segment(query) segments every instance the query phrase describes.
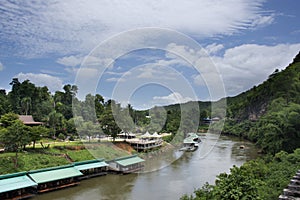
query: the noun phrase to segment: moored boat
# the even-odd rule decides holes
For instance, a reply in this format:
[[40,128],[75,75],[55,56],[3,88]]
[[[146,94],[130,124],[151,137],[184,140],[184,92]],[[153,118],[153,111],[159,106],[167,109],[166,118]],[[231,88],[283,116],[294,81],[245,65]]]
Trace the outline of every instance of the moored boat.
[[195,133],[189,133],[187,138],[185,138],[183,142],[183,147],[179,150],[182,151],[193,151],[197,150],[197,149],[199,146],[199,144],[201,141],[200,137]]

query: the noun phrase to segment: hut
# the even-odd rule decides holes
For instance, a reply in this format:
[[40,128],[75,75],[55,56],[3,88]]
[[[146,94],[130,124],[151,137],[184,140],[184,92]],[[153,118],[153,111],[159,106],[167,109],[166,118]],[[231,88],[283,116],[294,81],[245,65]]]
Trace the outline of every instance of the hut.
[[26,172],[18,172],[20,173],[9,174],[0,176],[0,199],[23,199],[31,197],[35,195],[37,184],[29,178],[26,174]]
[[54,190],[71,186],[74,186],[79,184],[78,177],[83,175],[80,171],[76,169],[71,165],[67,165],[65,166],[48,168],[37,170],[29,171],[28,175],[32,180],[38,184],[37,189],[39,193],[50,191]]
[[24,125],[33,126],[42,125],[45,123],[41,122],[38,122],[34,121],[33,117],[31,116],[33,115],[19,115],[19,120],[20,120],[22,121]]
[[103,160],[105,159],[99,159],[95,160],[90,160],[86,161],[78,162],[73,163],[75,169],[79,170],[79,171],[84,175],[78,178],[80,179],[84,179],[96,176],[106,175],[107,174],[108,164]]
[[111,161],[109,165],[111,169],[120,173],[126,174],[128,173],[137,172],[143,169],[144,165],[142,165],[142,162],[146,161],[142,159],[136,155],[131,155],[133,156],[128,156],[115,159]]

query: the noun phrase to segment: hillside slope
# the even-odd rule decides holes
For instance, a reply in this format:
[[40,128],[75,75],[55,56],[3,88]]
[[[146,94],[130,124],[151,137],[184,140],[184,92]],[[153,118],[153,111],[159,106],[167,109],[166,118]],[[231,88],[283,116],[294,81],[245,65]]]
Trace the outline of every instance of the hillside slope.
[[223,132],[247,138],[258,143],[265,152],[275,153],[281,150],[285,150],[291,152],[296,148],[300,147],[300,123],[298,119],[300,119],[300,52],[288,67],[280,72],[277,70],[269,76],[268,80],[237,96],[228,98],[227,115]]

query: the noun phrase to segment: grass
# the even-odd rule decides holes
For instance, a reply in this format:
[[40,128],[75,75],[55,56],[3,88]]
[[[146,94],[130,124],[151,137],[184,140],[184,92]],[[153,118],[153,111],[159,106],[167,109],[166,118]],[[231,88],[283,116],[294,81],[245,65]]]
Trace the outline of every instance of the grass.
[[18,166],[16,169],[15,164],[15,153],[4,153],[0,155],[0,174],[4,174],[17,172],[24,171],[28,171],[36,169],[51,167],[61,165],[65,165],[70,163],[65,159],[66,158],[49,155],[42,154],[40,153],[36,153],[20,152],[22,153],[18,153]]
[[[117,147],[117,146],[110,142],[94,143],[85,143],[84,145],[80,142],[54,142],[52,141],[49,148],[43,149],[42,146],[37,144],[35,150],[28,146],[27,151],[18,153],[18,168],[15,167],[15,153],[11,152],[0,153],[0,175],[2,174],[13,173],[23,171],[28,171],[32,170],[63,165],[70,164],[70,161],[63,157],[64,154],[67,154],[74,162],[94,159],[97,158],[103,158],[107,160],[111,160],[115,158],[125,156],[131,154],[129,152]],[[46,140],[42,142],[46,145]]]
[[97,158],[103,158],[107,160],[111,160],[116,158],[125,156],[130,155],[130,153],[118,147],[112,143],[110,142],[101,142],[103,143],[93,144],[86,144],[86,148],[87,148],[91,154]]

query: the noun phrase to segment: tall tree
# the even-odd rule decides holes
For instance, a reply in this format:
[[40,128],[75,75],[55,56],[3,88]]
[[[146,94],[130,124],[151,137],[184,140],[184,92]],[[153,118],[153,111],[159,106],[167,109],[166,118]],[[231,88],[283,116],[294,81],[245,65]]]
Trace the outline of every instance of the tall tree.
[[48,117],[48,123],[49,125],[52,129],[53,133],[52,137],[55,138],[56,138],[57,133],[64,128],[64,116],[62,114],[55,111],[54,111],[50,113]]
[[23,99],[22,97],[21,103],[22,111],[23,111],[22,113],[26,115],[28,115],[29,112],[31,108],[31,97],[24,97]]
[[11,110],[11,106],[9,102],[8,96],[6,95],[6,91],[4,90],[0,90],[0,116],[6,113],[7,113]]
[[[105,104],[105,109],[99,120],[100,123],[102,127],[104,133],[113,137],[114,142],[117,135],[121,130],[116,122],[113,114],[112,107],[119,107],[116,105],[115,101],[111,100],[108,100]],[[113,108],[115,109],[117,108]]]
[[20,120],[15,120],[12,125],[7,127],[0,130],[0,138],[1,140],[4,144],[6,148],[15,152],[15,167],[18,167],[18,153],[21,148],[30,143],[31,140],[30,139],[28,129]]

